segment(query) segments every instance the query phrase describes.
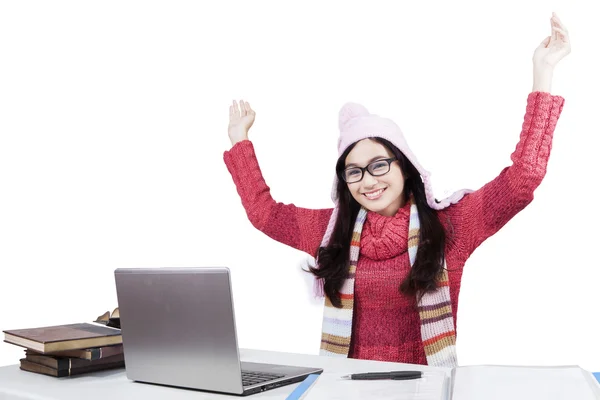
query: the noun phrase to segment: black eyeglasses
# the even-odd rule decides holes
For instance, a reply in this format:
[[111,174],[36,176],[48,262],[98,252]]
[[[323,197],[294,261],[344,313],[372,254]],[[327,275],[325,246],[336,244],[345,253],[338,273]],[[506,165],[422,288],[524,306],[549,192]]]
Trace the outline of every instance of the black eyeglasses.
[[397,160],[396,156],[391,158],[383,159],[374,161],[369,164],[365,167],[352,167],[344,169],[340,174],[342,179],[347,183],[355,183],[361,181],[363,178],[365,171],[369,172],[372,176],[379,176],[384,175],[389,172],[391,163]]

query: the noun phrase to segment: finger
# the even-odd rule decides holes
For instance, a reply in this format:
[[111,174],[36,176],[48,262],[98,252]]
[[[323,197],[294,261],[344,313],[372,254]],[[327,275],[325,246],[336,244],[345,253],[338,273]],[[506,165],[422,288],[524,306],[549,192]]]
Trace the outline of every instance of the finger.
[[250,113],[252,110],[250,106],[249,102],[245,102],[245,109],[247,113]]
[[234,100],[233,105],[233,113],[234,111],[233,115],[235,116],[239,116],[239,112],[238,105],[236,100]]
[[562,29],[566,30],[565,26],[564,25],[560,19],[556,14],[557,13],[553,13],[552,19],[556,22],[557,26],[558,26]]
[[561,28],[560,24],[553,18],[552,17],[551,22],[552,29],[559,28]]
[[555,22],[553,29],[558,30],[558,33],[560,33],[564,35],[564,36],[568,36],[568,30],[561,24],[557,22]]
[[562,36],[565,40],[568,35],[568,33],[564,30],[560,28],[556,27],[554,29],[555,33],[556,32]]
[[240,102],[240,110],[241,116],[246,116],[247,114],[246,106],[246,102],[242,100]]
[[557,34],[555,30],[555,23],[553,19],[551,17],[550,21],[551,25],[551,39],[553,40],[557,40]]
[[229,114],[230,118],[233,117],[233,112],[234,114],[233,107],[231,104],[229,107]]
[[547,37],[541,42],[539,47],[548,47],[549,44],[551,40],[551,37],[549,36]]
[[255,115],[255,112],[251,107],[249,103],[246,103],[248,108],[248,113],[253,116]]

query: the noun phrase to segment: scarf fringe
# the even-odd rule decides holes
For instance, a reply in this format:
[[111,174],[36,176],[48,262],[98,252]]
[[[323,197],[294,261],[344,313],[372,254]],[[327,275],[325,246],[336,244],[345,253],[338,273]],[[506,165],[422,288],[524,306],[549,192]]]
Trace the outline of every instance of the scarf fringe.
[[323,280],[320,278],[314,277],[313,284],[313,296],[316,298],[323,298],[325,297],[324,286]]

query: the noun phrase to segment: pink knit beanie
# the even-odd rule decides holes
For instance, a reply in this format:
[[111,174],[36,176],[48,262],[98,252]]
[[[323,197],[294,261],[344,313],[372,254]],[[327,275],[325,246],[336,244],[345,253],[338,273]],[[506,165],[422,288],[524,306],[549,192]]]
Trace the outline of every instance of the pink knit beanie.
[[[340,135],[338,141],[338,158],[350,145],[363,139],[375,137],[386,139],[398,148],[419,172],[423,181],[428,205],[435,210],[441,210],[457,202],[466,194],[473,190],[463,189],[440,201],[435,200],[430,180],[430,173],[421,166],[410,149],[402,132],[396,123],[389,119],[370,113],[364,106],[354,103],[346,103],[339,112],[339,127]],[[338,211],[337,186],[339,180],[335,175],[331,195],[335,206],[326,231],[321,244],[323,248],[328,244],[337,219]],[[318,296],[323,297],[322,280],[316,279],[315,292]]]
[[[376,137],[386,139],[397,147],[406,157],[419,172],[423,181],[428,205],[432,208],[438,210],[443,209],[461,199],[467,193],[471,190],[463,190],[456,192],[449,197],[436,202],[431,185],[430,178],[430,173],[421,166],[413,153],[410,149],[406,140],[402,132],[396,123],[389,119],[370,113],[364,106],[354,103],[346,103],[339,112],[339,127],[340,135],[338,139],[338,157],[342,155],[347,148],[354,143],[367,138]],[[338,181],[336,175],[334,182],[332,196],[334,203],[337,203],[336,194],[336,189]]]

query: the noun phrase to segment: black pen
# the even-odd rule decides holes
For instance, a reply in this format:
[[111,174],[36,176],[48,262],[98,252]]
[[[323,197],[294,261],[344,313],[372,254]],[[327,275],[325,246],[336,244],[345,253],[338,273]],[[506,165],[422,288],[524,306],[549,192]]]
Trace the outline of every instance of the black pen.
[[383,380],[387,379],[396,380],[401,380],[418,379],[422,377],[422,371],[392,371],[390,372],[381,372],[361,373],[353,374],[342,376],[343,379],[358,380]]

